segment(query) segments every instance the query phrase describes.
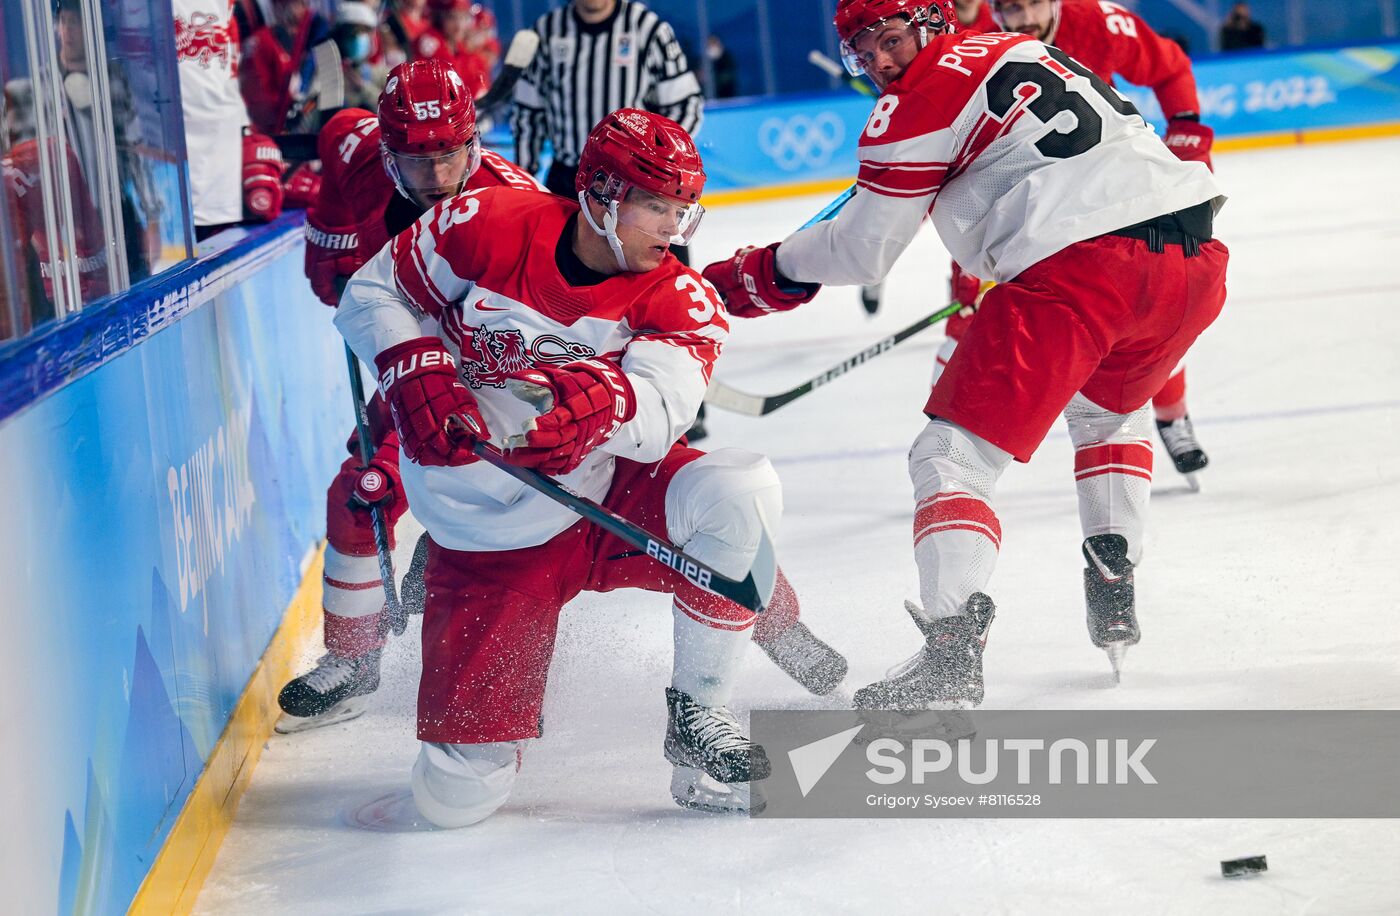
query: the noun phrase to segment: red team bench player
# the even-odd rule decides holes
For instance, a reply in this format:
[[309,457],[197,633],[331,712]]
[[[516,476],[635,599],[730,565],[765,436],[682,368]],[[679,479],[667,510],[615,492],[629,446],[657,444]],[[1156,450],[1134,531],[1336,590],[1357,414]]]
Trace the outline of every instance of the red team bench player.
[[799,231],[781,243],[743,250],[704,271],[739,317],[794,308],[814,296],[817,284],[879,283],[928,217],[958,264],[995,283],[925,404],[928,424],[913,445],[909,461],[916,501],[913,535],[923,607],[906,606],[926,640],[920,652],[891,677],[856,691],[857,706],[918,708],[934,703],[980,703],[983,697],[982,654],[995,606],[986,593],[1003,534],[992,503],[996,481],[1012,460],[1028,461],[1058,416],[1064,414],[1076,454],[1088,627],[1093,643],[1107,650],[1115,666],[1139,636],[1132,573],[1140,559],[1152,466],[1150,398],[1160,390],[1191,345],[1223,308],[1227,249],[1212,237],[1212,219],[1224,199],[1206,164],[1176,159],[1124,97],[1065,52],[1028,36],[1001,33],[958,35],[951,2],[935,5],[904,0],[840,0],[835,21],[849,66],[870,76],[882,93],[859,141],[858,191],[837,219]]

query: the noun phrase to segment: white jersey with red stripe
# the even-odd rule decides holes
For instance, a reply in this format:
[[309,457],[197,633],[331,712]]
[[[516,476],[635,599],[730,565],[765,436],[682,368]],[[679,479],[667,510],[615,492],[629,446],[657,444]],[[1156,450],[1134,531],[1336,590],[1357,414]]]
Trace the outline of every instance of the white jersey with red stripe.
[[[371,259],[349,282],[334,321],[359,358],[371,363],[383,349],[416,337],[435,334],[458,360],[459,375],[477,399],[495,444],[520,431],[533,412],[506,389],[506,375],[538,365],[601,358],[617,362],[631,380],[637,400],[637,414],[560,481],[587,498],[602,500],[612,482],[615,456],[645,463],[659,461],[693,422],[728,330],[727,317],[713,288],[670,255],[652,272],[619,274],[592,285],[572,286],[561,274],[555,251],[579,210],[577,201],[515,188],[499,187],[465,192],[438,205]],[[413,511],[438,544],[454,550],[493,551],[540,545],[579,521],[577,515],[483,461],[460,467],[422,467],[403,457],[401,477]]]
[[1205,164],[1179,161],[1152,132],[1133,106],[1109,85],[1060,51],[1024,35],[994,34],[936,36],[879,99],[860,139],[858,191],[838,218],[795,233],[780,246],[777,257],[780,273],[794,280],[849,285],[881,281],[928,214],[956,262],[975,275],[1002,283],[1069,245],[1206,201],[1225,199]]

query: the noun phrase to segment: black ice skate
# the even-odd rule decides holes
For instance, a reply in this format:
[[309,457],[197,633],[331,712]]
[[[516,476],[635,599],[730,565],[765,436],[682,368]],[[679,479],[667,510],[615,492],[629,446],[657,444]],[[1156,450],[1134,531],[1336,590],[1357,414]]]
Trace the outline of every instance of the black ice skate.
[[877,314],[880,308],[882,299],[883,283],[860,287],[860,298],[862,306],[867,314],[873,316]]
[[848,666],[845,657],[816,636],[800,620],[775,635],[763,640],[755,637],[755,641],[774,663],[800,685],[815,695],[823,696],[832,692],[845,676]]
[[1188,484],[1193,491],[1199,491],[1200,487],[1196,473],[1208,466],[1209,460],[1195,436],[1193,426],[1188,415],[1172,421],[1157,420],[1156,424],[1161,438],[1171,457],[1178,472],[1185,476]]
[[368,696],[378,688],[381,651],[377,649],[355,659],[343,658],[332,653],[322,656],[311,671],[287,683],[279,694],[278,701],[283,713],[274,727],[278,733],[289,734],[350,720],[364,713],[368,705]]
[[764,802],[761,792],[750,783],[771,776],[771,764],[763,748],[753,743],[744,735],[736,718],[726,707],[704,707],[683,692],[667,687],[666,694],[669,718],[664,747],[665,756],[674,766],[671,787],[673,797],[680,806],[718,813],[756,813],[762,810]]
[[1117,681],[1121,681],[1122,664],[1128,647],[1138,644],[1141,634],[1135,611],[1133,564],[1127,558],[1128,547],[1126,539],[1120,535],[1095,535],[1084,541],[1082,549],[1088,565],[1084,572],[1088,630],[1094,645],[1107,651]]
[[928,620],[916,605],[906,601],[906,609],[925,637],[925,646],[918,654],[893,671],[888,678],[857,690],[853,697],[857,709],[927,709],[935,705],[950,707],[977,706],[982,702],[984,695],[982,656],[989,628],[995,613],[995,605],[986,594],[973,593],[956,616]]
[[706,412],[703,402],[694,422],[685,435],[688,444],[693,444],[706,438],[708,434],[706,426]]

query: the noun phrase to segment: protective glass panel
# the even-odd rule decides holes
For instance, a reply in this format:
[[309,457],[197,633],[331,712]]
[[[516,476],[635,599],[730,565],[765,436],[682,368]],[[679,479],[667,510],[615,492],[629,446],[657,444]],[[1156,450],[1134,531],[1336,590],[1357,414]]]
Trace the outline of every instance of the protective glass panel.
[[[191,255],[192,222],[189,210],[184,129],[178,93],[177,57],[170,0],[101,0],[84,0],[86,26],[98,39],[95,56],[105,61],[105,68],[82,67],[97,89],[105,82],[115,167],[114,224],[123,239],[127,283],[134,283],[181,261]],[[64,10],[79,6],[77,0],[60,0],[60,36],[62,40]]]

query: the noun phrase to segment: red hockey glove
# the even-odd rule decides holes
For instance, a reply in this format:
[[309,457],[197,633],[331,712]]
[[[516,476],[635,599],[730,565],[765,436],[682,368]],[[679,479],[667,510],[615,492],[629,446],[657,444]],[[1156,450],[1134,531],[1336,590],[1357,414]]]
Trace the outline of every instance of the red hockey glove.
[[981,281],[975,276],[962,270],[957,263],[953,261],[950,279],[950,301],[958,303],[963,306],[963,311],[957,314],[970,313],[980,305]]
[[358,238],[355,227],[334,228],[321,225],[314,210],[308,213],[304,229],[306,241],[304,271],[316,296],[324,303],[333,307],[338,305],[344,282],[365,263],[358,251]]
[[[390,347],[375,357],[379,373],[379,389],[389,404],[404,454],[421,466],[455,466],[478,460],[471,450],[472,440],[487,440],[489,432],[471,392],[459,381],[454,360],[437,337],[419,337]],[[468,431],[464,436],[457,429]],[[449,421],[454,431],[449,433]]]
[[[395,498],[398,491],[400,482],[398,470],[394,463],[380,460],[377,456],[372,458],[369,467],[357,471],[357,475],[351,491],[351,508],[367,508],[382,504]],[[392,445],[397,451],[397,442]]]
[[763,248],[741,248],[732,258],[709,265],[702,273],[703,278],[713,285],[725,301],[730,314],[740,317],[755,317],[791,309],[812,299],[820,289],[820,285],[797,283],[781,276],[776,269],[776,254],[778,242]]
[[962,270],[957,263],[953,261],[950,279],[950,290],[951,300],[963,306],[960,310],[948,318],[944,328],[946,336],[955,340],[960,340],[971,322],[987,291],[995,284],[990,281],[982,281],[973,275]]
[[577,468],[592,450],[615,434],[622,425],[636,414],[636,399],[632,383],[618,365],[599,359],[595,359],[558,366],[545,366],[513,374],[510,378],[545,390],[552,398],[552,407],[534,420],[533,428],[524,435],[524,444],[505,453],[508,460],[515,465],[535,468],[547,474],[566,474]]
[[1213,169],[1210,153],[1213,142],[1214,132],[1209,126],[1202,124],[1194,117],[1174,117],[1169,120],[1164,142],[1175,156],[1184,161],[1200,161]]
[[245,210],[254,218],[269,222],[280,215],[283,198],[281,179],[285,165],[278,147],[269,137],[257,133],[248,133],[243,139],[243,185]]
[[293,170],[283,183],[283,201],[285,206],[300,209],[308,209],[313,205],[319,195],[322,178],[320,173],[310,162],[304,162]]

